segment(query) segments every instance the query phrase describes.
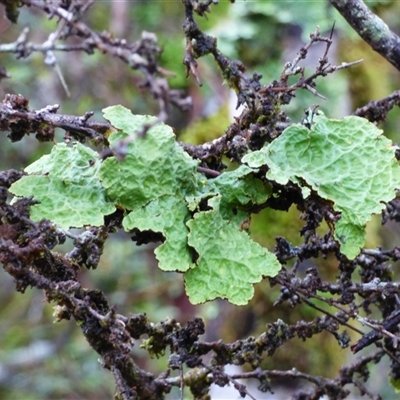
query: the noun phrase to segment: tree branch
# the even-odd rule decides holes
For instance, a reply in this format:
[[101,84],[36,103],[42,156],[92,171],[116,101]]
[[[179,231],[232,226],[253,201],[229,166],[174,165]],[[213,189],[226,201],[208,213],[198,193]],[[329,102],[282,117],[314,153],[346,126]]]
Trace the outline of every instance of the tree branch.
[[400,38],[390,30],[386,23],[375,14],[366,6],[362,0],[328,0],[332,4],[360,36],[365,41],[377,52],[393,65],[396,69],[400,71]]

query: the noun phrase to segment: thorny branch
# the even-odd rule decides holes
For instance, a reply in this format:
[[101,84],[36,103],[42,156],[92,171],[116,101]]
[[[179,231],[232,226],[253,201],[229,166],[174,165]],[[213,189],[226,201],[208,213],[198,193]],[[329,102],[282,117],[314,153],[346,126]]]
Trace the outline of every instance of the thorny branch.
[[[241,365],[248,362],[258,369],[252,373],[242,375],[259,379],[265,390],[271,390],[266,382],[266,378],[285,376],[283,371],[262,371],[258,367],[263,351],[271,354],[292,337],[310,338],[326,329],[336,331],[338,326],[329,318],[319,318],[314,322],[306,323],[301,321],[292,327],[281,322],[268,325],[268,330],[259,337],[227,344],[220,342],[209,343],[200,341],[198,336],[204,333],[204,324],[199,318],[191,321],[183,328],[173,320],[167,320],[154,325],[143,315],[134,315],[129,318],[117,314],[115,308],[109,306],[104,296],[100,291],[83,289],[77,279],[76,273],[80,266],[76,264],[77,254],[72,258],[50,251],[55,245],[64,241],[65,237],[48,222],[33,223],[24,216],[25,208],[29,201],[22,200],[13,207],[3,202],[0,206],[0,211],[4,222],[1,226],[2,236],[0,243],[0,260],[8,272],[14,277],[18,290],[23,292],[28,285],[45,290],[47,300],[56,302],[58,311],[57,316],[58,320],[74,318],[80,325],[83,333],[91,346],[101,355],[103,366],[111,370],[116,379],[118,391],[122,399],[162,399],[164,394],[169,392],[172,386],[179,386],[181,378],[155,377],[137,367],[129,354],[136,340],[144,334],[148,335],[149,351],[154,354],[160,354],[169,346],[171,350],[170,368],[174,369],[178,365],[185,364],[190,368],[204,368],[204,372],[189,373],[183,377],[186,386],[191,387],[193,394],[199,397],[197,376],[207,376],[206,387],[215,382],[221,384],[223,378],[230,381],[240,378],[240,376],[226,374],[221,367],[232,362]],[[307,379],[316,384],[320,393],[329,394],[335,387],[329,379],[289,371],[287,377]],[[201,357],[213,351],[214,355],[208,366],[203,363]],[[3,178],[3,184],[8,187],[14,179],[10,175]],[[101,252],[102,243],[96,246],[97,251]],[[97,233],[93,232],[93,240],[97,238]],[[240,389],[246,394],[246,387]],[[131,373],[133,367],[135,374]]]
[[[230,343],[201,341],[200,337],[205,331],[204,322],[197,317],[182,327],[172,318],[154,324],[143,314],[135,314],[129,317],[119,315],[101,291],[83,289],[76,274],[80,268],[96,268],[109,234],[121,226],[121,213],[117,212],[108,218],[103,228],[89,230],[80,235],[74,236],[57,228],[48,221],[34,223],[29,218],[29,208],[34,202],[30,199],[21,200],[12,205],[7,204],[7,188],[23,175],[19,171],[0,171],[0,260],[7,272],[14,277],[17,289],[22,292],[29,286],[44,290],[48,301],[56,303],[58,320],[73,318],[78,322],[87,341],[101,357],[103,366],[111,371],[115,379],[118,399],[162,399],[174,387],[189,387],[195,399],[206,399],[211,383],[223,386],[233,382],[240,395],[254,398],[252,393],[236,380],[253,378],[259,380],[259,391],[272,391],[272,378],[304,379],[313,385],[306,391],[298,390],[294,399],[317,399],[324,395],[334,399],[345,399],[349,393],[345,386],[351,384],[374,399],[364,384],[368,377],[368,364],[379,362],[384,355],[391,357],[391,377],[399,379],[400,351],[396,345],[399,318],[398,305],[399,282],[392,282],[391,263],[400,259],[400,248],[396,247],[390,250],[364,249],[355,261],[350,261],[340,254],[338,245],[330,231],[322,237],[315,232],[324,220],[331,225],[338,217],[329,205],[317,197],[304,201],[296,188],[291,186],[273,188],[276,195],[266,206],[278,209],[288,209],[293,203],[302,211],[304,244],[294,247],[284,238],[276,238],[275,254],[283,265],[295,261],[290,270],[285,268],[269,283],[280,286],[282,292],[275,302],[276,307],[286,303],[293,307],[304,305],[315,309],[322,314],[310,321],[301,320],[291,325],[281,320],[268,324],[260,335]],[[218,176],[224,167],[220,158],[225,155],[239,162],[243,154],[275,139],[290,123],[281,107],[291,101],[296,90],[305,89],[320,97],[316,89],[316,79],[352,65],[354,61],[333,67],[327,58],[333,38],[321,36],[317,29],[292,62],[286,63],[279,79],[265,86],[260,85],[261,75],[255,74],[249,79],[242,63],[230,60],[218,50],[216,40],[199,29],[193,13],[203,16],[216,1],[184,0],[186,48],[184,62],[188,72],[201,82],[196,60],[209,53],[213,56],[225,80],[238,92],[238,104],[245,104],[244,111],[218,140],[198,146],[181,144],[188,153],[203,162],[198,169],[210,177]],[[81,20],[82,16],[94,2],[67,1],[55,2],[22,0],[23,5],[39,8],[50,17],[58,17],[61,23],[42,45],[28,42],[28,31],[24,30],[13,44],[0,44],[0,52],[11,52],[20,57],[27,57],[33,52],[41,52],[56,66],[56,51],[83,51],[89,54],[96,50],[117,57],[144,75],[144,85],[159,103],[159,122],[167,117],[170,103],[185,109],[190,105],[189,99],[170,89],[165,77],[169,74],[158,65],[160,49],[155,35],[145,33],[139,41],[129,44],[124,39],[113,39],[109,33],[96,33]],[[342,368],[335,379],[309,375],[293,369],[286,371],[261,369],[261,361],[294,338],[306,340],[323,332],[330,332],[342,348],[349,346],[350,338],[346,331],[339,332],[342,326],[363,335],[353,324],[361,311],[371,315],[371,305],[377,305],[384,321],[367,320],[373,330],[350,347],[355,352],[374,343],[382,348]],[[108,123],[91,121],[92,112],[77,116],[57,114],[58,105],[48,106],[40,110],[30,110],[26,99],[21,96],[8,95],[0,106],[0,131],[8,131],[11,140],[16,141],[33,132],[40,141],[54,141],[54,128],[66,130],[66,137],[107,145],[106,132],[111,128]],[[143,345],[151,356],[163,354],[167,348],[171,353],[167,371],[157,376],[139,368],[131,354],[135,342],[144,336]],[[392,107],[399,105],[399,93],[395,92],[382,100],[370,103],[353,113],[377,123],[382,122]],[[338,262],[338,276],[335,282],[323,280],[317,268],[310,267],[300,274],[301,262],[320,257],[334,256]],[[319,41],[327,44],[315,71],[307,77],[299,62],[306,58],[311,46]],[[382,220],[400,221],[400,202],[395,200],[388,204]],[[62,255],[54,251],[55,246],[64,242],[67,235],[73,238],[75,247],[69,254]],[[230,363],[248,366],[252,371],[239,374],[227,374],[223,367]],[[58,43],[72,36],[80,38],[79,42],[72,44]],[[288,78],[294,75],[300,76],[296,83],[288,86]],[[112,151],[122,155],[127,141]],[[314,304],[313,299],[325,303],[326,309]],[[353,277],[357,270],[361,282],[355,283]],[[178,376],[170,376],[171,372],[180,370]],[[183,365],[190,370],[183,374]]]
[[[170,89],[166,78],[170,73],[158,65],[161,49],[157,42],[157,38],[153,33],[143,32],[141,39],[133,43],[129,43],[124,39],[117,39],[107,32],[97,33],[85,24],[81,19],[84,14],[95,1],[83,3],[78,1],[66,1],[65,5],[55,2],[48,2],[33,0],[21,0],[22,4],[37,8],[48,14],[50,18],[58,17],[61,22],[56,32],[43,44],[33,44],[28,42],[28,28],[24,29],[19,37],[13,44],[0,44],[0,52],[12,52],[18,57],[26,58],[33,52],[40,52],[46,55],[46,59],[53,65],[57,65],[54,51],[83,51],[91,55],[96,49],[104,54],[109,54],[120,59],[132,68],[141,72],[145,78],[141,85],[149,90],[149,91],[158,102],[159,108],[158,120],[163,121],[167,118],[169,105],[171,104],[185,110],[191,107],[191,100],[179,91]],[[57,38],[65,41],[71,37],[79,39],[79,43],[67,44],[57,44]]]
[[89,120],[94,113],[88,112],[82,117],[68,115],[56,114],[59,108],[58,104],[47,106],[39,110],[29,110],[29,101],[21,95],[8,95],[0,105],[0,127],[1,131],[9,131],[8,137],[14,142],[21,140],[24,136],[32,133],[36,133],[36,138],[41,141],[54,141],[55,128],[61,128],[66,131],[67,135],[72,137],[76,140],[83,142],[87,140],[91,140],[95,143],[108,143],[104,135],[111,127],[108,123],[93,122]]
[[367,119],[371,122],[380,123],[384,122],[389,111],[391,111],[395,106],[400,107],[400,91],[398,90],[388,96],[380,100],[376,101],[372,101],[360,108],[354,111],[353,115],[363,117]]
[[[217,158],[226,155],[239,162],[242,155],[248,150],[259,149],[266,142],[270,142],[281,134],[284,129],[290,125],[284,111],[276,112],[283,105],[290,103],[296,90],[305,89],[319,97],[325,98],[315,90],[317,78],[324,77],[341,69],[347,68],[362,61],[343,63],[337,66],[331,65],[328,59],[329,49],[332,43],[332,38],[321,36],[318,29],[310,35],[310,41],[300,49],[294,60],[285,64],[279,81],[275,81],[263,87],[258,83],[262,76],[255,74],[250,80],[245,74],[245,67],[230,61],[220,53],[216,46],[216,41],[201,32],[194,21],[190,2],[186,2],[186,19],[185,32],[187,40],[187,47],[184,62],[187,66],[187,72],[191,71],[199,81],[196,59],[210,52],[216,60],[223,74],[224,79],[238,92],[238,105],[245,103],[247,106],[242,113],[223,135],[209,143],[198,146],[182,144],[185,150],[193,157],[204,161]],[[305,69],[299,65],[300,61],[306,58],[310,47],[320,42],[326,43],[325,50],[314,72],[308,76],[305,76]],[[289,76],[300,75],[297,82],[289,86],[288,82]]]
[[400,38],[394,32],[390,30],[386,23],[369,9],[362,0],[329,0],[332,5],[337,9],[352,27],[374,50],[380,54],[398,70],[400,70]]
[[[316,96],[326,100],[326,98],[315,90],[316,83],[315,80],[319,77],[324,77],[331,73],[335,72],[341,69],[347,68],[362,62],[362,60],[360,60],[348,63],[343,62],[341,65],[335,66],[331,65],[328,59],[328,55],[330,47],[332,44],[332,36],[334,27],[333,25],[330,37],[321,36],[318,27],[314,32],[310,34],[310,41],[299,50],[296,58],[292,61],[285,64],[280,80],[284,85],[283,87],[268,87],[261,89],[261,92],[271,90],[278,92],[292,92],[299,89],[306,89]],[[311,46],[320,42],[324,42],[326,45],[323,56],[319,58],[318,65],[314,73],[307,77],[305,77],[305,68],[300,66],[299,62],[307,57],[308,52]],[[300,75],[299,81],[290,86],[287,86],[288,78],[296,75]]]

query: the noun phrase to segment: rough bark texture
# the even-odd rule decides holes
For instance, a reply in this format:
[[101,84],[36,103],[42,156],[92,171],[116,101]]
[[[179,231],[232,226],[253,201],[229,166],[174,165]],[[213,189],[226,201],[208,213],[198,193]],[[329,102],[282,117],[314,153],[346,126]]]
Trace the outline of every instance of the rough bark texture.
[[366,6],[362,0],[328,0],[340,13],[360,36],[364,40],[377,52],[393,65],[396,69],[400,71],[400,38],[390,30],[386,23],[383,21]]

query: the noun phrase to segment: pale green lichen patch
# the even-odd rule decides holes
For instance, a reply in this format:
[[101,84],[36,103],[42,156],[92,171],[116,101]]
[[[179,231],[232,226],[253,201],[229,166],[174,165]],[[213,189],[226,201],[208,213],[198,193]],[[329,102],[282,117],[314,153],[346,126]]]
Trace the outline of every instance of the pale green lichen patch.
[[263,165],[268,165],[267,178],[285,184],[290,180],[302,187],[305,197],[309,194],[311,189],[324,198],[333,201],[335,210],[341,212],[341,219],[336,223],[335,236],[341,245],[341,251],[351,259],[357,256],[365,241],[365,225],[373,213],[379,213],[384,209],[385,203],[395,198],[395,190],[400,188],[400,170],[391,141],[382,135],[382,131],[365,119],[353,116],[341,120],[329,119],[322,115],[316,116],[311,130],[300,124],[295,124],[286,129],[281,136],[261,150],[245,156],[243,160],[251,167],[258,168]]

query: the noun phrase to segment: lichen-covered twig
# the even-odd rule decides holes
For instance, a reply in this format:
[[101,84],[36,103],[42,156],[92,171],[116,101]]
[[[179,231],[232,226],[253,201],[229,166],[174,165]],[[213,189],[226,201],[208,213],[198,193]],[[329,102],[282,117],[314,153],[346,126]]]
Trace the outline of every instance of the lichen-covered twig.
[[332,5],[336,8],[352,27],[373,49],[381,55],[397,69],[400,71],[400,39],[388,26],[385,22],[370,10],[362,0],[329,0]]

